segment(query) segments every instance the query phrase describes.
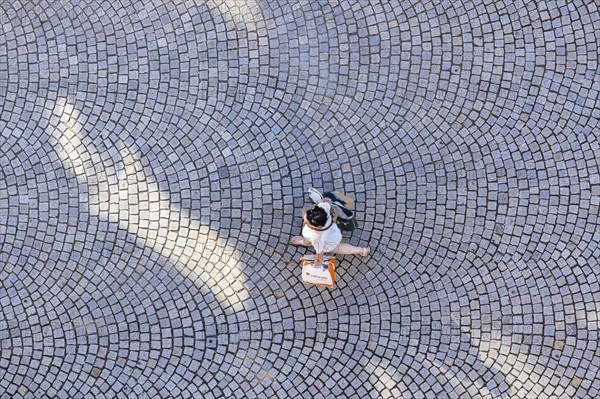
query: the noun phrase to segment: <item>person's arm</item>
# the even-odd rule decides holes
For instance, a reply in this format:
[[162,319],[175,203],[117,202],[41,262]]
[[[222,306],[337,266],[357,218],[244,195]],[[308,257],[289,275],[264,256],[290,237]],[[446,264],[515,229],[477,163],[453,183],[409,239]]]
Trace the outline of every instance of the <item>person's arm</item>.
[[324,253],[322,252],[318,253],[316,253],[315,257],[315,261],[314,265],[317,266],[321,266],[323,262],[323,259]]

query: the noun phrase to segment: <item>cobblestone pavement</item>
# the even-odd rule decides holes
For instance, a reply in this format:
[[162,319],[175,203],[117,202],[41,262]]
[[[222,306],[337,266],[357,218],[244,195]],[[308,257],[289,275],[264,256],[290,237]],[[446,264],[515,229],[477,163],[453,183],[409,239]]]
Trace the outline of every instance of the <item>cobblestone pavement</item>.
[[[166,398],[595,398],[600,395],[599,170],[600,13],[598,1],[235,0],[177,1],[37,1],[1,2],[0,67],[0,398]],[[346,242],[372,246],[372,257],[340,257],[337,285],[331,291],[301,284],[298,259],[305,251],[287,243],[301,228],[300,210],[310,186],[325,190],[338,188],[355,198],[360,228],[345,237]]]

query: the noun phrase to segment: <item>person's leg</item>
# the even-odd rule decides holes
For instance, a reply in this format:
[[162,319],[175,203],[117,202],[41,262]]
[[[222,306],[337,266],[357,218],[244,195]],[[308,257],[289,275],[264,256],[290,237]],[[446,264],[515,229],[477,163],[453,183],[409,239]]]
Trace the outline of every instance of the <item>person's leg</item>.
[[311,246],[311,242],[307,240],[302,236],[294,236],[293,238],[292,236],[291,243],[292,245],[303,246]]
[[337,254],[344,255],[358,255],[365,256],[369,255],[370,251],[371,250],[367,247],[357,247],[349,244],[341,243],[334,249],[336,250],[332,251]]

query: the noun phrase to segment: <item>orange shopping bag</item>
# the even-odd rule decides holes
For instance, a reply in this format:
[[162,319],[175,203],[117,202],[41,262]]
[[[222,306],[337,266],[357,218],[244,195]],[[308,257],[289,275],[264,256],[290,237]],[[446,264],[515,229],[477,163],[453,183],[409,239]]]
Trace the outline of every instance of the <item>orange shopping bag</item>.
[[329,287],[327,288],[332,288],[335,282],[335,273],[336,261],[335,257],[325,256],[323,258],[323,266],[314,266],[314,255],[306,255],[301,258],[302,270],[302,280],[305,284]]

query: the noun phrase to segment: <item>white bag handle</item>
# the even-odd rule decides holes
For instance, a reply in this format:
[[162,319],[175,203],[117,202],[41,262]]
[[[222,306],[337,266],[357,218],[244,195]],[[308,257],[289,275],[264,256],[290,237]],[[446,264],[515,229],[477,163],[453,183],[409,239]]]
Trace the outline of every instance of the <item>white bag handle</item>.
[[312,199],[315,204],[317,204],[323,201],[323,197],[321,193],[317,190],[311,187],[308,190],[309,197]]

